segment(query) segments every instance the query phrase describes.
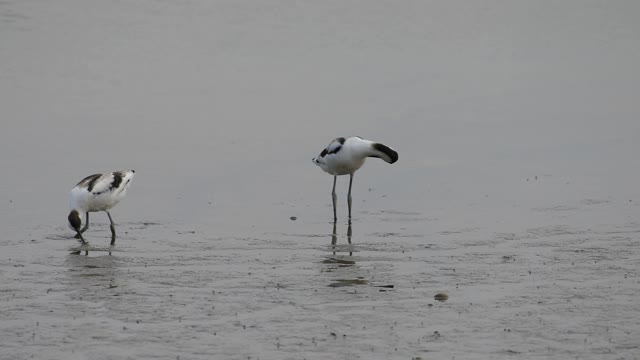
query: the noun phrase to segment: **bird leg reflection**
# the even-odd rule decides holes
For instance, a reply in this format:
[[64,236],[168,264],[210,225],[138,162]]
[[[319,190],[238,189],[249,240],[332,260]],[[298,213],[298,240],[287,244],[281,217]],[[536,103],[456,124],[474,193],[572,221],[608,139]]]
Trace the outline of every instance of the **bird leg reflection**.
[[[337,222],[335,221],[333,222],[332,235],[331,246],[333,251],[333,255],[336,255],[336,247],[338,238],[337,231]],[[352,243],[352,233],[353,235],[352,227],[352,223],[350,219],[348,223],[347,234],[347,240],[349,245],[353,244]],[[353,256],[353,251],[349,251],[349,256]]]
[[[352,242],[351,240],[352,236],[352,223],[350,218],[348,222],[347,237],[348,242],[351,246]],[[351,252],[350,250],[349,255],[352,256],[352,251]]]

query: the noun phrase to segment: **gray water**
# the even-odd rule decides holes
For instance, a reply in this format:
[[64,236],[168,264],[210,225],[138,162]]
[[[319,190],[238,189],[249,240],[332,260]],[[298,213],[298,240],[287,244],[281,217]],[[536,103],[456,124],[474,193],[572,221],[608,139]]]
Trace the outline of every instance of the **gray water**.
[[[640,219],[640,70],[640,2],[560,1],[553,2],[379,1],[41,1],[0,1],[0,104],[2,109],[0,207],[0,359],[569,359],[636,359],[640,357]],[[111,211],[120,236],[110,256],[107,215],[94,213],[87,236],[92,248],[86,256],[66,225],[68,190],[85,175],[121,169],[137,170],[127,198]],[[398,150],[401,159],[393,166],[371,158],[354,178],[354,217],[350,235],[346,215],[347,177],[338,179],[338,220],[334,237],[330,193],[333,179],[310,162],[334,137],[352,135],[382,142]]]

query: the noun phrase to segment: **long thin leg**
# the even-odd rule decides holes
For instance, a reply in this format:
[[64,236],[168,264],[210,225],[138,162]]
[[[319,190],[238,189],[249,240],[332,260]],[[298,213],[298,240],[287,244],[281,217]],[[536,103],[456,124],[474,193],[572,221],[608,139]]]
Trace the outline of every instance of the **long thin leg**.
[[89,225],[89,214],[87,211],[86,216],[86,220],[85,225],[75,236],[76,239],[82,239],[82,238],[81,234],[85,232],[88,229]]
[[84,239],[82,235],[81,231],[77,231],[77,233],[75,237],[76,239],[80,239],[81,240],[83,245],[86,245],[87,243]]
[[86,221],[84,227],[79,231],[82,233],[84,233],[89,227],[89,212],[87,212],[86,215]]
[[336,221],[334,221],[333,226],[332,236],[332,240],[331,242],[333,251],[333,255],[336,255],[336,251],[335,250],[337,242],[337,229],[336,225],[337,225]]
[[115,231],[115,225],[109,212],[107,210],[106,212],[110,221],[110,228],[112,235],[112,239],[110,245],[115,245],[116,234]]
[[336,185],[337,177],[338,176],[334,175],[334,179],[332,193],[333,206],[334,218],[334,222],[337,221],[337,215],[336,206],[337,196],[335,191]]
[[348,192],[348,203],[349,219],[351,219],[352,198],[351,193],[353,178],[354,174],[352,172],[350,175],[349,189]]

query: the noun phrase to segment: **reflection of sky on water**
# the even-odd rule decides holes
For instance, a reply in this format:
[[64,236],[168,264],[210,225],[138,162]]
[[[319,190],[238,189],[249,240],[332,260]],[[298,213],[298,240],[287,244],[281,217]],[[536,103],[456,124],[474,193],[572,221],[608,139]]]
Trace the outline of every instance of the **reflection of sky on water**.
[[[334,3],[305,3],[295,7],[192,1],[179,4],[156,2],[105,5],[76,2],[63,7],[55,3],[5,3],[0,8],[0,48],[3,54],[0,89],[5,130],[0,133],[0,167],[5,169],[0,206],[8,223],[27,213],[53,225],[66,204],[66,191],[76,179],[91,173],[126,168],[140,169],[129,199],[120,205],[123,218],[170,219],[196,223],[218,221],[220,227],[241,217],[267,227],[280,217],[325,218],[331,179],[308,162],[333,136],[357,135],[386,142],[398,150],[402,159],[394,165],[371,161],[355,176],[354,204],[358,212],[387,209],[429,212],[433,209],[464,206],[488,198],[505,197],[490,207],[543,202],[581,201],[580,197],[607,198],[637,197],[638,137],[638,33],[632,4],[614,3],[602,6],[580,2],[566,2],[548,6],[532,3],[426,3],[409,5],[373,4],[339,7]],[[565,187],[540,194],[523,181],[536,175]]]

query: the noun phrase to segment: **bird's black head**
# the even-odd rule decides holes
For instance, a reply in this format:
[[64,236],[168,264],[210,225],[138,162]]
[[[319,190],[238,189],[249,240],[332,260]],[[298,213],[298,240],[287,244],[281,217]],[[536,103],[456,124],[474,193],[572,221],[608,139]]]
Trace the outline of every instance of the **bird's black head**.
[[77,210],[73,209],[69,214],[68,217],[68,221],[69,225],[72,229],[78,231],[79,233],[82,223],[81,218]]

